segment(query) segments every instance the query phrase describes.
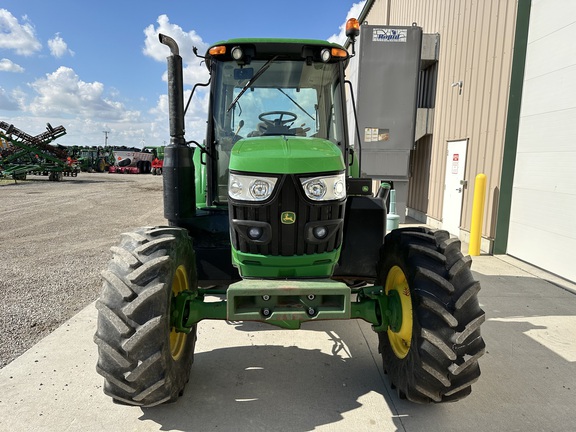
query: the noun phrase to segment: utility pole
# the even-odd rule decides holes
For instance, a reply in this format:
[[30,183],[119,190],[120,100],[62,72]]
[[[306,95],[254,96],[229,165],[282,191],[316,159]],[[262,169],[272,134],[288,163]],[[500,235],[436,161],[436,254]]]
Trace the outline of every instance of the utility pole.
[[108,145],[107,143],[108,141],[108,137],[109,131],[103,131],[103,132],[105,135],[105,147],[109,146]]

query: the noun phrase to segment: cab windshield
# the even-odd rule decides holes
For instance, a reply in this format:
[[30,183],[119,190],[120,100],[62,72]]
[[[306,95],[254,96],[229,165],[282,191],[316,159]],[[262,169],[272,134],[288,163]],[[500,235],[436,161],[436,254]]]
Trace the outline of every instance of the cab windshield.
[[335,63],[316,63],[308,64],[304,61],[287,61],[283,60],[261,61],[253,60],[249,65],[241,67],[234,62],[216,62],[214,76],[217,80],[213,102],[214,139],[217,145],[226,146],[246,137],[279,135],[323,138],[338,144],[343,140],[340,82],[338,78],[339,65]]

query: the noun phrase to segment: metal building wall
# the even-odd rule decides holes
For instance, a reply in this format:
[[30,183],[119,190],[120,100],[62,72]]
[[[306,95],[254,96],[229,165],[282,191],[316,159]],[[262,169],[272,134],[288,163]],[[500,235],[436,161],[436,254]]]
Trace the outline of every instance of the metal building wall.
[[[464,231],[470,231],[474,178],[479,173],[487,174],[487,199],[484,218],[483,236],[489,238],[494,236],[506,118],[516,15],[516,0],[369,0],[363,12],[365,21],[371,24],[409,25],[415,22],[423,28],[424,33],[440,33],[439,67],[432,143],[428,152],[425,145],[423,150],[414,152],[413,167],[426,167],[426,158],[430,158],[429,183],[419,175],[411,180],[409,204],[436,221],[442,221],[442,216],[447,140],[469,139],[466,167],[466,178],[469,188],[464,191],[461,227]],[[451,84],[459,81],[463,82],[461,95]]]

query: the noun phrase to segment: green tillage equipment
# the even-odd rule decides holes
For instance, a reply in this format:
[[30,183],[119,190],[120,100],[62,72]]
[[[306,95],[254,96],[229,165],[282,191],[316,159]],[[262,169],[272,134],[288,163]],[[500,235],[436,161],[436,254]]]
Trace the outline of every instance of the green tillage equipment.
[[11,177],[15,179],[25,179],[28,173],[35,173],[49,175],[49,180],[60,181],[64,175],[76,176],[78,171],[77,167],[68,163],[68,155],[66,151],[48,144],[52,141],[65,135],[67,130],[62,126],[53,127],[48,123],[47,131],[35,136],[30,135],[10,124],[0,120],[0,137],[20,150],[14,152],[0,161],[0,177]]

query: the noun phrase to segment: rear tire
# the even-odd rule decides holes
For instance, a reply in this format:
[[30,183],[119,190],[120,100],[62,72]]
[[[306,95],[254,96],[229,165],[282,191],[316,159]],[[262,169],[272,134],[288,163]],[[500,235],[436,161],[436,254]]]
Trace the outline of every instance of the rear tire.
[[446,231],[434,231],[424,228],[405,228],[395,230],[388,234],[382,247],[376,284],[385,287],[386,292],[396,289],[402,297],[402,327],[397,331],[379,332],[379,350],[383,359],[384,369],[401,398],[420,403],[457,401],[471,393],[471,384],[477,380],[480,374],[478,359],[485,352],[485,345],[480,333],[480,326],[485,320],[484,311],[480,308],[477,296],[480,286],[473,278],[470,268],[471,261],[469,257],[462,257],[460,240],[451,238]]
[[102,272],[103,282],[102,294],[96,305],[99,313],[96,333],[94,337],[99,353],[97,372],[105,378],[104,392],[119,403],[142,406],[152,406],[176,400],[182,392],[189,378],[196,339],[196,325],[189,334],[175,332],[170,326],[170,309],[172,296],[181,291],[197,289],[194,253],[191,240],[186,230],[170,227],[152,228],[142,228],[134,232],[123,234],[119,247],[112,247],[113,257],[106,270]]

